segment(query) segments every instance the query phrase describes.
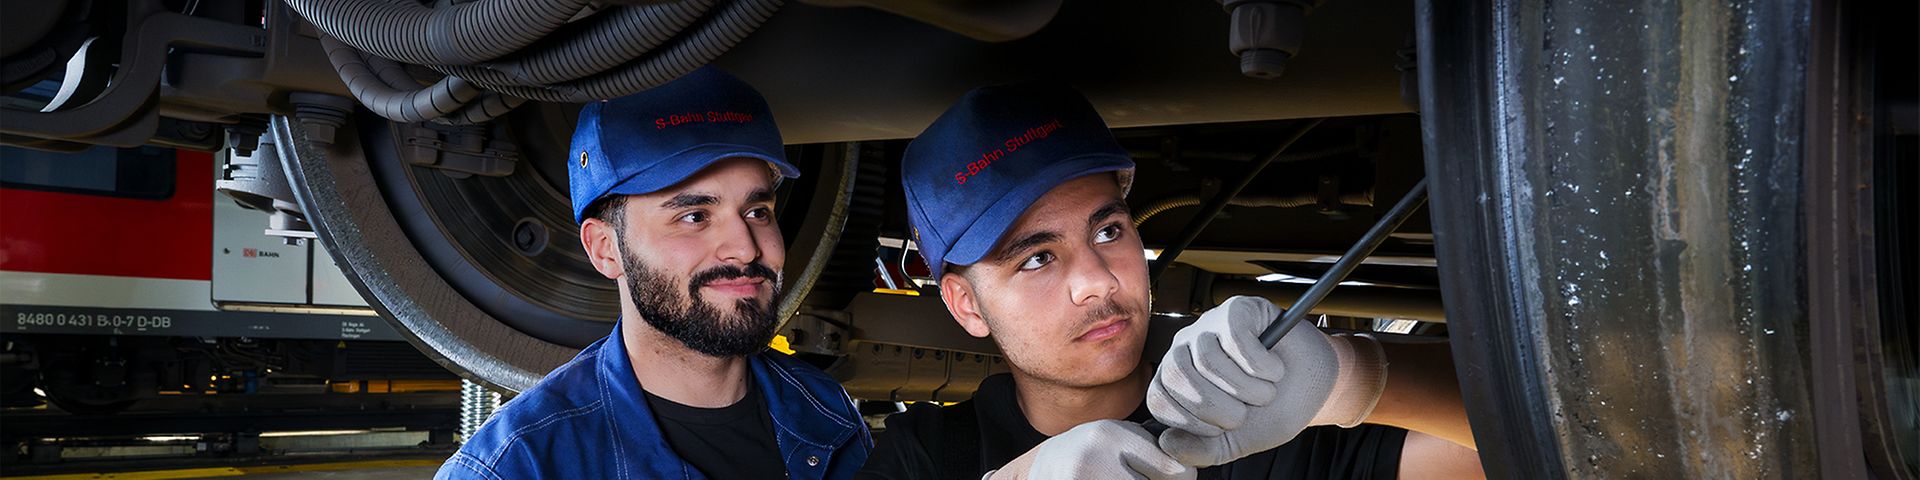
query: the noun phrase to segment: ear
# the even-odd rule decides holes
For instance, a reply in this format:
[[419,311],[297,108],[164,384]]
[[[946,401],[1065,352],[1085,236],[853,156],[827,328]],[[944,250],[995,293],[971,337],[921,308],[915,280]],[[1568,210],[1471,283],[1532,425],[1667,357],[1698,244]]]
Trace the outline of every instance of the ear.
[[621,233],[612,225],[597,218],[589,218],[582,222],[580,229],[580,239],[588,260],[595,270],[608,279],[618,279],[625,273],[621,265],[621,254],[618,250],[618,237]]
[[969,280],[962,275],[951,272],[944,272],[939,282],[942,300],[953,317],[970,335],[981,338],[987,337],[991,332],[989,327],[978,307],[974,287]]

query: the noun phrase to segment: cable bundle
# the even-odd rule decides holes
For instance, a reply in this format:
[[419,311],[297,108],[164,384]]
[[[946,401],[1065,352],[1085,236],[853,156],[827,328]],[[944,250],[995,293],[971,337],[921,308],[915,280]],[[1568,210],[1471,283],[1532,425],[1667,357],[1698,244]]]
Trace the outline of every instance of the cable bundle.
[[[289,5],[324,32],[321,39],[328,58],[355,98],[379,115],[395,121],[477,124],[499,117],[527,100],[576,103],[619,97],[660,85],[709,63],[742,40],[781,7],[781,0],[685,0],[672,3],[599,7],[585,0],[481,0],[436,8],[404,0],[286,0]],[[445,75],[427,86],[406,71],[404,64],[417,64]]]

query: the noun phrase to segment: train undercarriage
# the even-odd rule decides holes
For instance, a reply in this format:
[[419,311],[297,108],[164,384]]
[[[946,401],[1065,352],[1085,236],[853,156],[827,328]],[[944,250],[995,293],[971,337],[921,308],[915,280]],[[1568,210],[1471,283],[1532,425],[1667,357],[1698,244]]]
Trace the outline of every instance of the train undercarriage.
[[[1139,164],[1129,201],[1155,267],[1155,331],[1160,339],[1230,294],[1258,294],[1288,306],[1403,194],[1426,178],[1433,200],[1316,309],[1323,326],[1452,344],[1483,462],[1492,476],[1911,476],[1919,464],[1920,349],[1912,319],[1915,298],[1915,41],[1895,19],[1913,19],[1913,5],[1834,1],[1683,3],[1374,1],[1100,2],[701,1],[585,4],[519,44],[407,46],[422,37],[312,1],[8,2],[5,115],[0,130],[9,145],[55,151],[152,145],[213,153],[229,198],[265,213],[258,228],[277,241],[320,244],[370,310],[438,366],[506,393],[523,389],[612,328],[615,291],[584,263],[566,197],[565,151],[579,103],[643,88],[705,63],[727,68],[766,94],[803,176],[777,192],[789,257],[780,346],[834,374],[855,397],[876,403],[964,399],[984,376],[1007,368],[990,342],[966,335],[947,315],[908,235],[897,172],[905,142],[969,87],[1025,79],[1063,80],[1086,93]],[[207,376],[219,392],[242,388],[190,360],[107,384],[119,359],[156,347],[209,354],[208,365],[295,357],[322,344],[144,339],[134,346],[9,330],[8,338],[32,345],[35,377],[73,405],[114,405],[120,384],[153,393]],[[616,26],[654,20],[660,40],[599,43]],[[510,8],[519,1],[412,4],[424,10]],[[612,62],[582,53],[606,45]]]

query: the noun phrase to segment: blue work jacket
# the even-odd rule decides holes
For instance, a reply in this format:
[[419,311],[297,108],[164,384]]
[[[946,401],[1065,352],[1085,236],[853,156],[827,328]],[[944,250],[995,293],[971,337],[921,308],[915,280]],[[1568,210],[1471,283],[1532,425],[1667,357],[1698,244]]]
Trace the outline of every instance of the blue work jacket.
[[[436,479],[700,479],[706,477],[670,449],[643,397],[617,326],[609,337],[599,340],[503,407],[439,469]],[[850,479],[866,460],[872,448],[872,439],[854,404],[841,386],[824,372],[780,352],[770,350],[748,357],[752,379],[766,397],[777,443],[790,479]]]

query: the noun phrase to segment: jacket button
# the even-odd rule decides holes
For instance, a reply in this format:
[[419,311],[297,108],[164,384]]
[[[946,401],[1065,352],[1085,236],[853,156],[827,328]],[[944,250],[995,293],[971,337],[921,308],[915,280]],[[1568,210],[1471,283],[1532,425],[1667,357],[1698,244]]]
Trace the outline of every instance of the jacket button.
[[806,460],[807,466],[813,467],[818,466],[819,462],[819,458],[816,456],[809,456]]

